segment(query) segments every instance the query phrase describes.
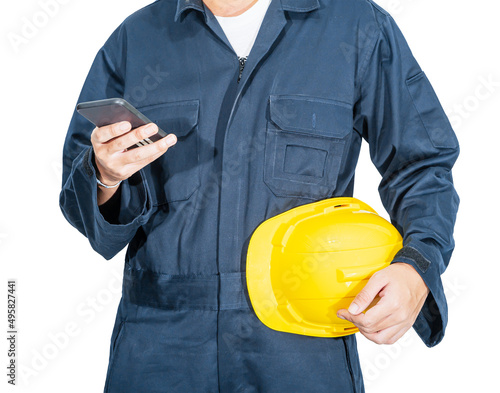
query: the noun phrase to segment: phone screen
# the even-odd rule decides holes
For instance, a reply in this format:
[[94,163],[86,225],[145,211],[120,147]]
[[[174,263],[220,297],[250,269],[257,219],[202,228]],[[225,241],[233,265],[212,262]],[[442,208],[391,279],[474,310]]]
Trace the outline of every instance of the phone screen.
[[[79,103],[76,110],[96,126],[101,127],[116,123],[123,121],[127,121],[131,123],[132,129],[145,125],[152,122],[138,110],[125,100],[121,98],[113,98],[108,99]],[[142,140],[128,148],[128,150],[152,143],[168,135],[158,126],[158,132],[152,136]]]

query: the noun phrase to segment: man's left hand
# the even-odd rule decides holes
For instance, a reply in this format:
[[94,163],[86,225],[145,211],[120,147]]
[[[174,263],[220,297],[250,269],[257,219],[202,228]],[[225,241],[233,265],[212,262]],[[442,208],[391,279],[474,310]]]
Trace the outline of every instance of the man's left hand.
[[[427,297],[429,290],[420,275],[411,265],[404,263],[394,263],[386,268],[375,273],[364,288],[355,298],[347,310],[343,309],[338,311],[338,316],[354,323],[365,337],[378,344],[393,344],[411,328],[417,317]],[[364,313],[367,307],[375,300],[379,300],[374,306]]]

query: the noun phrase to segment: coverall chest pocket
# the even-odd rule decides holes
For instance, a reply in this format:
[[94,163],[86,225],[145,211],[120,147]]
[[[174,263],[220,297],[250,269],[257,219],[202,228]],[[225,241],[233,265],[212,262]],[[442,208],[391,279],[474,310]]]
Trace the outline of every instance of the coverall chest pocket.
[[190,198],[200,185],[199,154],[199,136],[197,131],[199,107],[199,100],[166,103],[145,107],[139,109],[147,117],[158,125],[164,131],[168,134],[172,133],[177,136],[177,143],[164,154],[150,164],[144,169],[150,186],[155,205],[160,205],[166,203],[186,200]]
[[269,118],[267,127],[264,174],[264,181],[274,194],[281,197],[300,197],[314,200],[331,196],[334,192],[343,158],[345,145],[352,130],[352,110],[349,104],[336,101],[300,96],[287,96],[271,95],[269,103]]

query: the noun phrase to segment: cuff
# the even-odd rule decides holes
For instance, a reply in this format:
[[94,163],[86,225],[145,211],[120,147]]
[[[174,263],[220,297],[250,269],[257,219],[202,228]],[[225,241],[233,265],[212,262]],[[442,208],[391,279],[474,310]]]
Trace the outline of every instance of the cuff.
[[90,146],[80,157],[75,160],[71,176],[72,186],[78,208],[78,217],[82,222],[85,234],[89,240],[93,248],[105,258],[110,259],[126,246],[135,234],[137,228],[147,222],[152,212],[152,207],[150,189],[142,172],[137,173],[131,178],[121,184],[119,211],[112,212],[116,215],[116,220],[108,221],[102,214],[97,203],[97,190],[96,173],[92,162],[93,150]]
[[428,347],[432,347],[436,345],[443,339],[445,330],[447,323],[447,304],[440,275],[440,270],[437,262],[433,262],[413,245],[405,245],[394,257],[392,263],[400,262],[412,265],[422,278],[428,287],[430,292],[413,326],[415,330],[422,340]]

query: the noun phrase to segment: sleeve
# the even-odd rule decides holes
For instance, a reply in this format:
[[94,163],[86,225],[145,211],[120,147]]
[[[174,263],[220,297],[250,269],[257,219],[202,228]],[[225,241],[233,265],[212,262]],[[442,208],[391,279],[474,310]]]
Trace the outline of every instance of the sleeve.
[[415,60],[402,34],[391,17],[383,13],[378,22],[379,30],[366,54],[361,67],[354,113],[354,129],[368,141],[372,161],[382,176],[379,191],[382,202],[395,226],[403,236],[403,246],[392,262],[405,262],[414,267],[430,289],[430,293],[413,327],[429,348],[439,343],[443,338],[447,322],[447,306],[441,276],[448,264],[454,247],[453,232],[459,201],[452,179],[452,168],[459,154],[458,141],[431,85]]
[[[97,194],[96,173],[90,136],[95,126],[75,111],[65,140],[63,155],[63,170],[62,189],[60,195],[60,207],[66,219],[83,234],[87,237],[93,249],[107,259],[111,259],[131,241],[139,227],[149,220],[152,210],[150,190],[142,170],[138,172],[128,179],[122,182],[112,201],[99,207],[97,203]],[[123,96],[123,75],[125,71],[125,34],[122,28],[118,28],[112,35],[98,53],[89,72],[78,100],[82,102]]]

